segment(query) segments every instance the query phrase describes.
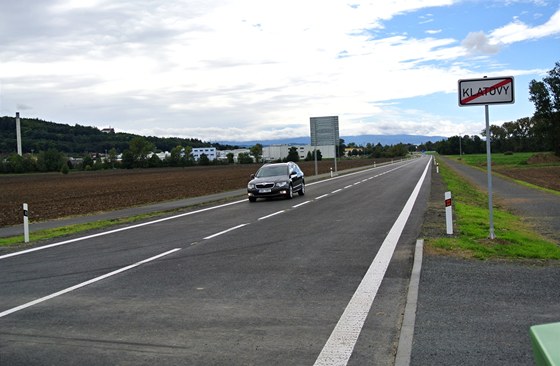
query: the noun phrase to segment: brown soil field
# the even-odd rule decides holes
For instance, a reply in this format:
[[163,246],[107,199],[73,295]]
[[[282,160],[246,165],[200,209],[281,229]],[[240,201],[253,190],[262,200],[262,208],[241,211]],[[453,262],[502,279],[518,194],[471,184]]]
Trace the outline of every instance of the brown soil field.
[[[193,197],[245,188],[251,174],[258,170],[259,164],[239,165],[175,168],[92,171],[94,172],[72,172],[66,175],[59,173],[52,173],[9,175],[0,175],[0,226],[16,225],[22,223],[23,203],[29,204],[29,221],[45,221],[70,216],[82,215],[159,202]],[[374,164],[372,159],[351,159],[337,161],[338,171]],[[315,174],[314,162],[300,162],[299,165],[308,177]],[[333,165],[333,160],[325,160],[318,163],[319,174],[328,173]],[[378,163],[383,161],[377,158]]]
[[510,169],[495,167],[494,170],[499,173],[514,179],[527,182],[538,186],[558,191],[560,191],[560,166],[548,166],[544,167],[534,167]]

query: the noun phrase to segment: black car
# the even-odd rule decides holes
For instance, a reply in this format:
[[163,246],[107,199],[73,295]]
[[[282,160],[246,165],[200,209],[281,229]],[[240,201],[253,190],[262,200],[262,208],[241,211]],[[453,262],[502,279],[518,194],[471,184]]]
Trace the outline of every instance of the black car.
[[292,198],[295,191],[300,195],[305,195],[305,187],[304,174],[298,165],[292,162],[283,163],[265,164],[253,175],[252,175],[247,187],[248,191],[248,198],[250,202],[254,202],[259,198],[266,198],[279,197]]

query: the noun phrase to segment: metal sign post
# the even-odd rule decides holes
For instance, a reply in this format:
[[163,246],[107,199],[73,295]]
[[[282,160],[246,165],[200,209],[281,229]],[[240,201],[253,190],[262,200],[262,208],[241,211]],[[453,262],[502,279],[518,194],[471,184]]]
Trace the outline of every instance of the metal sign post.
[[488,196],[489,218],[489,236],[491,240],[495,239],[493,212],[492,185],[490,128],[489,117],[489,104],[509,104],[514,103],[514,77],[499,77],[489,78],[485,77],[480,79],[459,80],[458,84],[459,98],[459,107],[478,105],[484,105],[485,109],[486,139],[487,165]]

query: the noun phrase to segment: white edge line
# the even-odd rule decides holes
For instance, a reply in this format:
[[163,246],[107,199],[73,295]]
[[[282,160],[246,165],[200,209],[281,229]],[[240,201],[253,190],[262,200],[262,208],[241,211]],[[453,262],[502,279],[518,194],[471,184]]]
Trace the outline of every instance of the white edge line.
[[115,275],[155,260],[173,253],[177,251],[181,250],[181,248],[177,248],[149,258],[138,262],[134,264],[127,266],[106,274],[81,283],[70,287],[60,291],[24,304],[2,312],[0,314],[0,318],[4,317],[8,315],[24,309],[46,301],[78,289]]
[[387,235],[377,254],[330,336],[318,357],[314,365],[346,365],[352,353],[372,304],[383,279],[403,230],[412,210],[430,165],[429,160],[423,173],[390,231]]
[[277,212],[258,218],[258,221],[266,219],[283,213],[286,211],[284,210],[282,210]]
[[211,239],[215,237],[219,236],[234,230],[238,229],[247,225],[249,225],[246,223],[244,224],[238,225],[225,230],[203,238],[205,240]]
[[407,302],[405,307],[405,311],[401,328],[397,352],[395,359],[395,366],[406,366],[410,365],[411,356],[412,352],[413,338],[415,324],[417,305],[419,285],[421,273],[423,254],[423,239],[418,239],[415,248],[414,259],[407,298]]
[[178,218],[191,215],[224,207],[244,202],[246,202],[245,199],[220,205],[189,212],[177,215],[167,217],[147,222],[99,233],[55,243],[38,247],[16,252],[0,256],[0,260],[41,250],[47,249],[72,243],[93,238],[111,234],[119,232],[133,229]]

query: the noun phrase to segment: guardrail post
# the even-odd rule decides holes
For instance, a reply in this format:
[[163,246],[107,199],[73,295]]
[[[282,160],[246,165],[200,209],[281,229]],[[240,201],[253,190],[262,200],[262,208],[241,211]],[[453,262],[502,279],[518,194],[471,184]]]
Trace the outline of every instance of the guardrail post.
[[453,234],[453,230],[452,209],[452,205],[451,192],[445,192],[445,203],[446,223],[446,232],[449,236]]
[[28,205],[29,204],[25,203],[23,205],[24,233],[24,242],[27,243],[29,242],[29,229],[28,210]]

